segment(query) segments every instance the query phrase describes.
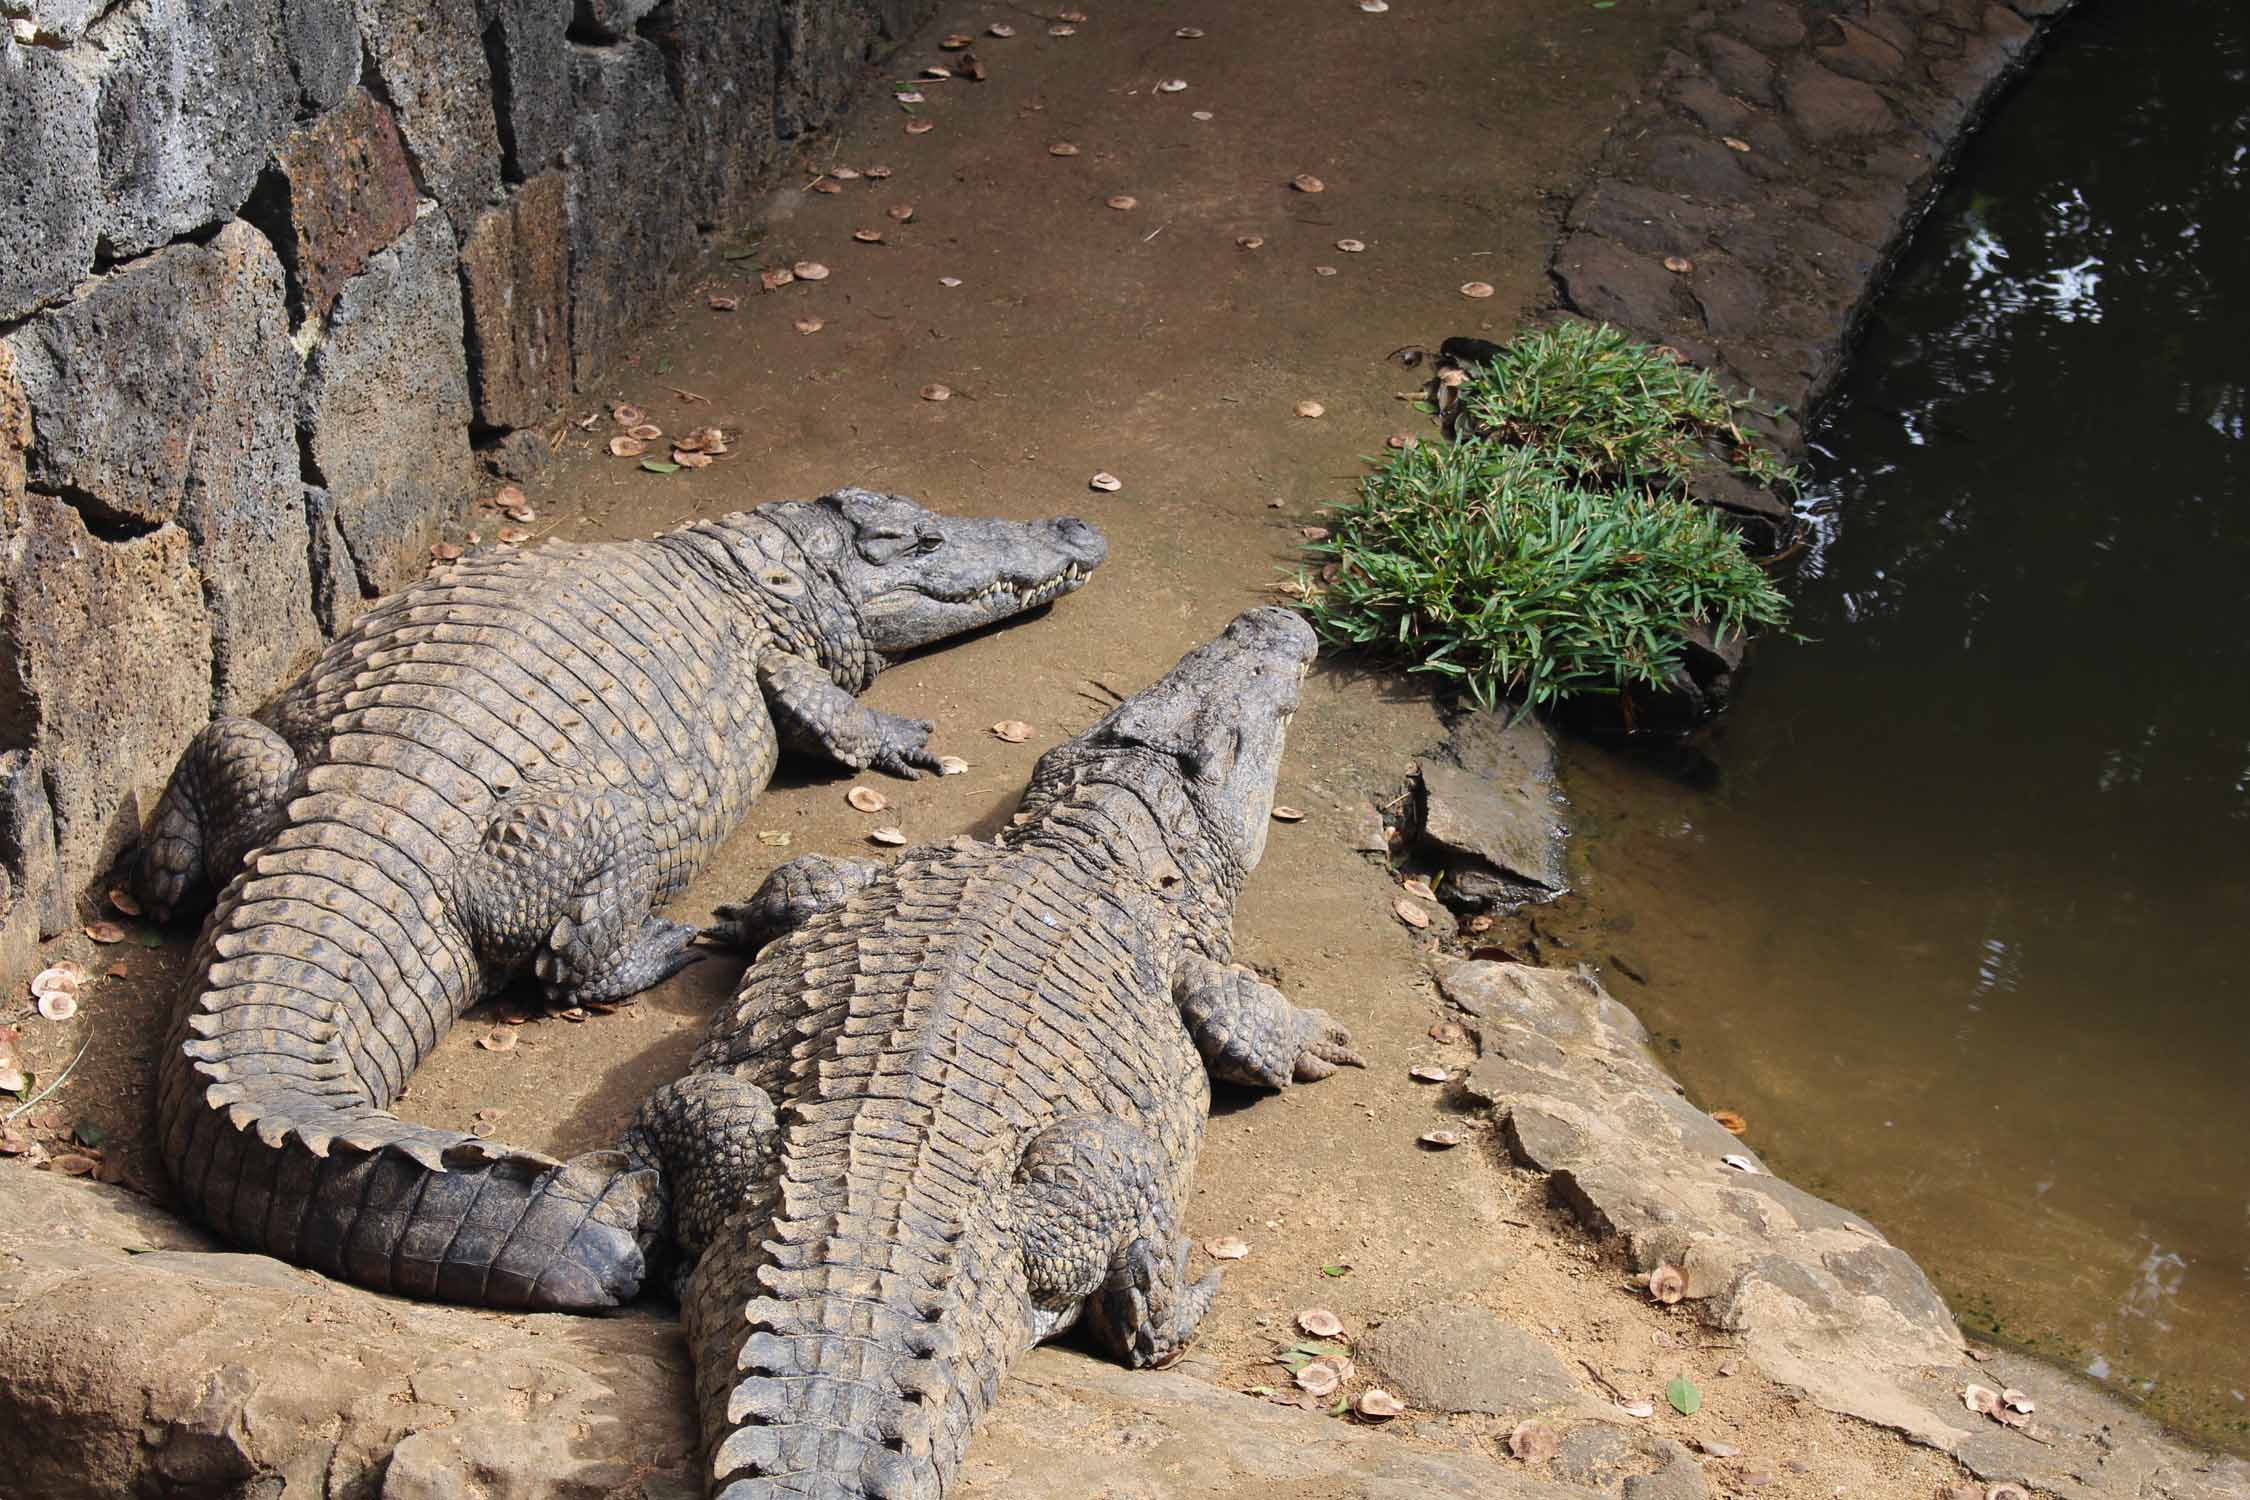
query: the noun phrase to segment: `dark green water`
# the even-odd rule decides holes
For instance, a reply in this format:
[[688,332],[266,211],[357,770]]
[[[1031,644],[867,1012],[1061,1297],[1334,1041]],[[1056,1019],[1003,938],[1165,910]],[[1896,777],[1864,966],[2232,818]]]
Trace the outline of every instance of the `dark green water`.
[[2160,1413],[2240,1447],[2250,1438],[2250,595],[2250,6],[2206,0],[2089,0],[1976,142],[1880,304],[1851,379],[1816,431],[1817,540],[1792,588],[1809,642],[1762,645],[1745,698],[1710,747],[1718,783],[1691,791],[1634,762],[1582,753],[1572,771],[1604,940],[1652,982],[1609,981],[1679,1048],[1675,1062],[1702,1103],[1750,1115],[1753,1141],[1784,1170],[1867,1213],[1928,1266],[1961,1315],[2146,1397]]

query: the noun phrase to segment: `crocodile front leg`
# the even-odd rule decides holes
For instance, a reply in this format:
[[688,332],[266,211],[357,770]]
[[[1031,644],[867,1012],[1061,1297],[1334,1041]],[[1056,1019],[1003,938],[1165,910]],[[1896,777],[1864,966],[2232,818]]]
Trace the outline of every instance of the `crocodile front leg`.
[[676,1294],[728,1216],[772,1190],[780,1143],[775,1105],[763,1089],[732,1073],[698,1072],[670,1082],[654,1092],[638,1111],[622,1146],[633,1167],[653,1169],[661,1186],[661,1218],[677,1254],[672,1281]]
[[747,902],[716,907],[713,914],[719,921],[703,930],[703,937],[713,943],[754,953],[817,916],[841,907],[852,895],[873,883],[886,867],[873,862],[805,854],[773,869]]
[[1191,1244],[1177,1232],[1178,1205],[1191,1164],[1170,1160],[1147,1132],[1111,1115],[1083,1115],[1064,1119],[1035,1135],[1019,1162],[1010,1204],[1019,1227],[1032,1301],[1046,1317],[1045,1333],[1056,1331],[1082,1306],[1091,1332],[1121,1361],[1135,1368],[1165,1363],[1184,1349],[1214,1298],[1222,1277],[1218,1269],[1191,1283],[1185,1273]]
[[655,984],[703,956],[691,947],[697,929],[653,915],[658,867],[650,820],[639,797],[627,792],[540,788],[504,798],[475,855],[463,865],[462,903],[486,961],[511,968],[529,959],[550,1001],[563,1005],[619,1002]]
[[1332,1074],[1338,1066],[1366,1067],[1365,1061],[1352,1048],[1350,1034],[1324,1011],[1295,1005],[1277,989],[1244,972],[1192,953],[1184,955],[1174,971],[1174,1000],[1213,1077],[1226,1082],[1279,1089],[1291,1083],[1316,1081]]
[[925,746],[934,726],[930,721],[909,720],[868,708],[837,684],[813,661],[791,654],[771,650],[759,661],[758,680],[785,745],[795,750],[821,753],[854,770],[871,767],[912,780],[918,777],[917,767],[937,770],[940,760]]
[[160,921],[204,905],[238,873],[244,855],[268,841],[283,823],[299,761],[289,742],[266,725],[244,716],[217,717],[191,741],[170,777],[148,835],[132,862],[129,879],[144,909]]

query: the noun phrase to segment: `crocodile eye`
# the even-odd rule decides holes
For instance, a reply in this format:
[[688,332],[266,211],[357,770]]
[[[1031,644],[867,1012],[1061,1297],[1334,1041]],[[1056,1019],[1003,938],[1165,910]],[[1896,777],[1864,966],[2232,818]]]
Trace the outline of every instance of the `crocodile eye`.
[[932,535],[921,538],[914,549],[916,554],[926,556],[940,549],[944,543],[941,536]]

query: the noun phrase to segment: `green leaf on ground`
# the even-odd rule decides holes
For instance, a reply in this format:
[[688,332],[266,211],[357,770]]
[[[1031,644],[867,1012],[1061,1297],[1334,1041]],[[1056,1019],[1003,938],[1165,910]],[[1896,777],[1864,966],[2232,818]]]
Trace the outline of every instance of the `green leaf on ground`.
[[675,463],[649,459],[643,461],[639,467],[646,471],[658,474],[667,475],[679,472],[683,466]]
[[1338,1278],[1348,1275],[1352,1268],[1347,1264],[1324,1265],[1321,1269],[1321,1274],[1327,1277]]
[[100,1148],[108,1137],[108,1132],[99,1122],[91,1119],[82,1119],[75,1125],[73,1134],[80,1144],[93,1148]]
[[757,245],[749,245],[724,250],[721,257],[728,261],[739,261],[752,258],[760,254]]
[[1698,1386],[1685,1375],[1674,1378],[1665,1389],[1666,1398],[1676,1411],[1685,1416],[1693,1416],[1699,1411],[1702,1404],[1702,1394]]

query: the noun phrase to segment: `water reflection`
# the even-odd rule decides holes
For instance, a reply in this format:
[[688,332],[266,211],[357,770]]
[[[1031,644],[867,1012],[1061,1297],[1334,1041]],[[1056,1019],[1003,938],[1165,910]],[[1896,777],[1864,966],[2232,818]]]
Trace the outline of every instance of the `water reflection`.
[[1775,1161],[1871,1214],[1931,1265],[1963,1311],[2187,1403],[2222,1436],[2250,1379],[2250,1137],[2250,1036],[2241,1025],[2240,934],[2250,929],[2250,629],[2250,422],[2239,331],[2249,327],[2250,7],[2150,0],[2087,8],[1971,153],[1871,320],[1862,358],[1820,431],[1798,595],[1806,643],[1764,647],[1746,696],[1713,748],[1720,784],[1696,795],[1623,764],[1586,759],[1572,781],[1593,838],[1594,904],[1655,983],[1626,996],[1682,1048],[1677,1061],[1705,1104],[1745,1109]]

